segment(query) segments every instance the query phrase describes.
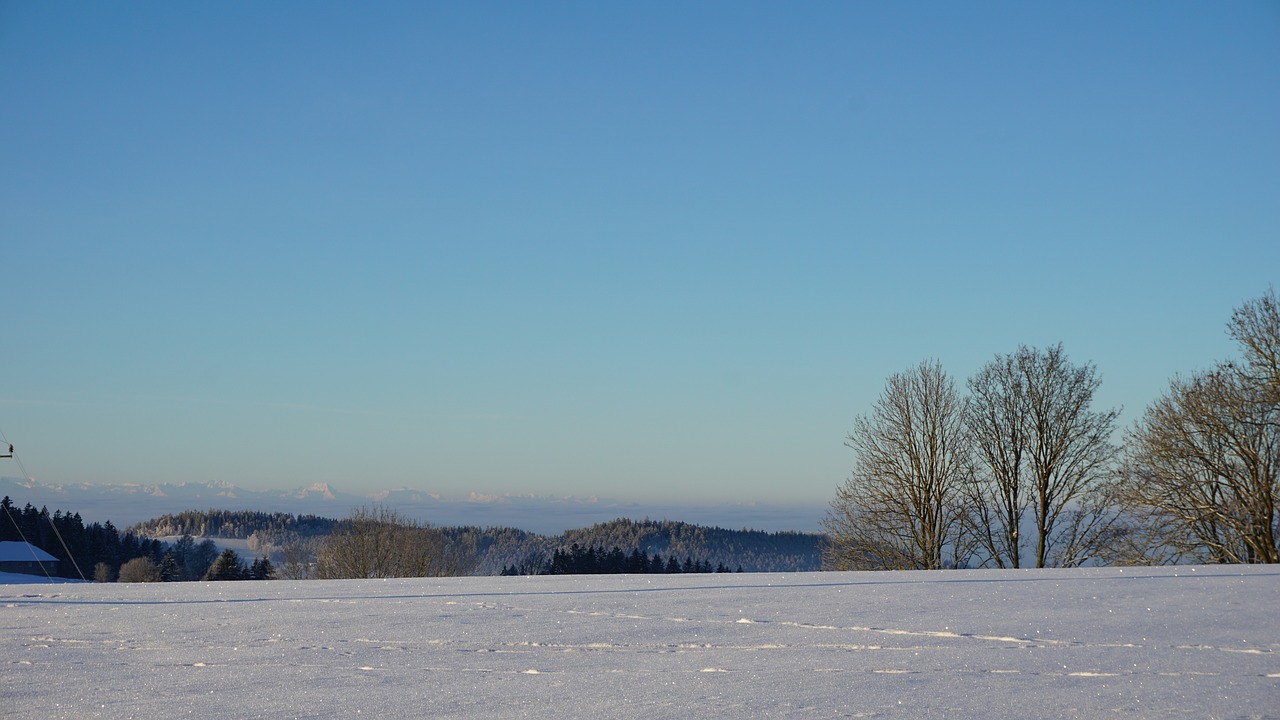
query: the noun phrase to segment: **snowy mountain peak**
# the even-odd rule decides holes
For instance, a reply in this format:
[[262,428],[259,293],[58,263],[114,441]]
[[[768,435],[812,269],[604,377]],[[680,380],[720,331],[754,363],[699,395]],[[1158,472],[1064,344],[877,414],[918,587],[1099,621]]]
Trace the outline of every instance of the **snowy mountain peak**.
[[60,485],[29,482],[20,478],[0,477],[0,496],[9,495],[18,507],[26,503],[79,512],[89,521],[110,520],[120,528],[168,513],[203,509],[249,510],[344,517],[354,508],[372,502],[388,504],[404,514],[438,525],[506,526],[550,534],[624,517],[678,518],[690,523],[722,527],[750,527],[763,530],[816,530],[825,507],[716,505],[701,506],[634,503],[592,496],[584,498],[473,492],[463,496],[447,496],[437,492],[405,488],[357,493],[346,492],[321,481],[295,490],[247,489],[228,482],[187,482],[152,485],[83,483]]
[[319,482],[300,489],[294,496],[300,499],[304,499],[310,496],[318,496],[326,500],[333,500],[337,497],[327,483]]

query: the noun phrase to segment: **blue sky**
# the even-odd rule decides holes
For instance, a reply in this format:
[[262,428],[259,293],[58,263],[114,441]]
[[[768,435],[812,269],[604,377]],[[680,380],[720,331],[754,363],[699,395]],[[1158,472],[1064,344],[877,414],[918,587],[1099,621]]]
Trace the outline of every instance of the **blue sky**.
[[1223,328],[1232,308],[1277,282],[1280,256],[1280,5],[1266,2],[998,3],[0,3],[0,426],[42,482],[170,482],[224,480],[255,489],[328,482],[352,492],[406,486],[441,492],[589,495],[662,502],[826,503],[854,463],[842,439],[893,373],[933,357],[961,381],[996,353],[1062,342],[1073,360],[1096,362],[1104,379],[1101,401],[1131,423],[1176,373],[1196,370],[1232,353]]

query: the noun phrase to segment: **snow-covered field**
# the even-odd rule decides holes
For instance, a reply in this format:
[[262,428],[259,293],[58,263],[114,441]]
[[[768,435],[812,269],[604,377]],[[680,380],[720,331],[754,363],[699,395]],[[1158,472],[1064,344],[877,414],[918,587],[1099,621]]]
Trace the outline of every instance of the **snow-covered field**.
[[0,715],[7,717],[385,717],[718,718],[779,717],[1106,718],[1280,718],[1280,568],[1233,566],[1016,571],[477,578],[126,585],[0,585]]

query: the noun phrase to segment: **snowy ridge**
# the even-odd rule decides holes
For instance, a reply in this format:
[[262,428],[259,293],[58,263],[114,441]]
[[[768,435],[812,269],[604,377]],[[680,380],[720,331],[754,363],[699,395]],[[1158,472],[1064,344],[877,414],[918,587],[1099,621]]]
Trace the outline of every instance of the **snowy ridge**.
[[0,586],[7,709],[25,717],[134,717],[208,714],[213,694],[221,717],[300,716],[643,718],[871,717],[1024,718],[1280,717],[1280,627],[1273,616],[1280,593],[1280,568],[1265,566],[673,576],[544,576],[345,581]]

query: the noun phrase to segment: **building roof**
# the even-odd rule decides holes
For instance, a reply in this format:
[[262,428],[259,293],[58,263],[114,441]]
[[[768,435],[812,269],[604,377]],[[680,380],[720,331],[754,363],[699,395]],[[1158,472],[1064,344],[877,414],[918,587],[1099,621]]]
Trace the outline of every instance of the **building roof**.
[[58,562],[57,558],[46,552],[26,542],[10,541],[2,541],[0,545],[0,562],[30,562],[34,561],[47,562]]

